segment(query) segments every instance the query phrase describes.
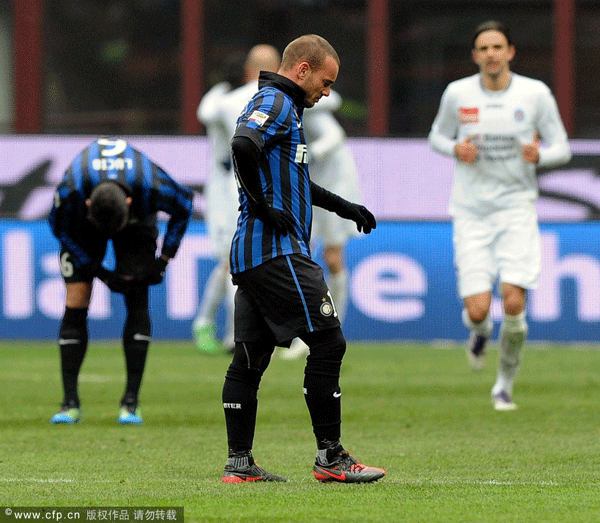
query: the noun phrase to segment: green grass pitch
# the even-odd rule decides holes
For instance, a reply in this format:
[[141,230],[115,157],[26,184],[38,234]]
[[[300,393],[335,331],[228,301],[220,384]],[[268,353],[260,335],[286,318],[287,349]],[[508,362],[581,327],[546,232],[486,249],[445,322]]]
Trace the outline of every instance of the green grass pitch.
[[453,344],[443,347],[425,344],[350,344],[342,368],[343,444],[363,462],[387,469],[387,476],[377,483],[361,485],[319,484],[312,475],[315,446],[302,393],[303,362],[273,359],[261,385],[254,455],[263,468],[288,477],[288,483],[221,484],[220,478],[226,457],[225,432],[220,393],[229,357],[199,354],[191,343],[152,343],[141,398],[144,426],[117,426],[118,403],[124,387],[124,361],[119,343],[97,343],[92,340],[81,374],[82,423],[75,426],[52,426],[49,421],[61,402],[58,350],[54,342],[0,342],[0,506],[33,506],[89,507],[112,506],[184,506],[186,522],[359,522],[461,522],[600,522],[600,352],[596,346],[531,345],[526,349],[514,396],[518,411],[494,412],[488,395],[494,380],[497,352],[492,346],[487,368],[479,374],[469,370],[462,347]]

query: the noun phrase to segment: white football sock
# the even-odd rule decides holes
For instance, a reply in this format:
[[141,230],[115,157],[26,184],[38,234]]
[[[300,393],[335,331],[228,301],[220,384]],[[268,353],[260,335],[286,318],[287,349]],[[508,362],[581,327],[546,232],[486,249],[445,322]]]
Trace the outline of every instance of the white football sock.
[[223,340],[223,345],[227,348],[232,348],[234,345],[234,300],[237,286],[233,285],[229,274],[225,286],[225,301],[226,317],[225,334]]
[[193,323],[194,327],[199,327],[208,324],[214,324],[215,320],[216,314],[224,298],[225,292],[225,285],[230,277],[226,269],[222,264],[218,264],[210,274],[203,292],[198,314]]
[[492,390],[492,394],[497,394],[503,390],[511,395],[513,390],[514,380],[520,364],[522,351],[527,334],[528,328],[525,311],[515,316],[505,314],[502,323],[500,331],[500,341],[498,371],[497,380]]
[[489,312],[484,320],[478,323],[473,322],[469,317],[467,309],[463,307],[462,314],[462,321],[465,326],[472,331],[479,335],[489,338],[492,332],[494,324],[493,325],[493,320]]

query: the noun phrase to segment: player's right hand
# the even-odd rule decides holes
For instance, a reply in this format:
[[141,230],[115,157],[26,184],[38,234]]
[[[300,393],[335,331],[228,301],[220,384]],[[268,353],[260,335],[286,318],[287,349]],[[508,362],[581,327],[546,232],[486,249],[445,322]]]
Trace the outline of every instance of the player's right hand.
[[285,236],[295,231],[295,219],[287,212],[276,209],[270,206],[266,202],[262,205],[255,205],[251,206],[251,212],[266,225],[272,228],[278,235]]
[[473,163],[476,159],[478,154],[478,150],[476,145],[472,141],[474,136],[468,136],[465,140],[456,144],[454,148],[455,155],[458,160],[463,162],[469,164]]
[[352,204],[352,216],[349,218],[356,222],[358,232],[364,232],[364,234],[369,234],[372,230],[376,228],[377,224],[376,220],[372,213],[365,207],[361,205],[356,204]]

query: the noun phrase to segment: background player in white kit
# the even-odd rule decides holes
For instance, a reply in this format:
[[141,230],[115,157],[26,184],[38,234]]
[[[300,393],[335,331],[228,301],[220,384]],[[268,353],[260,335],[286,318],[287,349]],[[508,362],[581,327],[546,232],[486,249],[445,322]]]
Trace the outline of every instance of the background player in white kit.
[[[308,151],[311,180],[350,201],[360,202],[358,175],[352,154],[347,144],[346,133],[333,114],[340,108],[342,100],[338,93],[332,90],[328,97],[322,97],[318,103],[304,111],[303,124]],[[326,279],[333,298],[340,321],[342,325],[347,307],[348,293],[348,274],[344,259],[344,247],[350,238],[359,236],[353,223],[316,206],[313,210],[313,223],[312,236],[323,241],[323,257],[328,274]],[[278,352],[283,359],[295,359],[308,354],[308,346],[297,337],[288,349]]]
[[199,307],[198,313],[193,322],[192,331],[197,345],[200,350],[211,353],[220,351],[221,347],[215,337],[215,317],[222,303],[225,305],[227,319],[222,344],[229,353],[234,348],[233,333],[233,306],[235,291],[229,272],[229,255],[232,239],[236,229],[239,212],[238,192],[231,164],[231,139],[234,133],[237,119],[245,106],[258,89],[258,78],[260,70],[277,71],[280,61],[280,54],[274,47],[267,45],[257,45],[250,50],[244,64],[244,85],[231,90],[232,82],[224,82],[217,84],[208,91],[202,99],[197,111],[198,120],[206,126],[212,149],[211,177],[207,185],[206,195],[207,209],[206,217],[213,250],[218,263],[208,278]]
[[[536,165],[547,167],[567,163],[571,156],[566,134],[555,100],[547,86],[540,81],[518,75],[510,71],[510,63],[516,53],[507,29],[501,22],[489,21],[478,26],[472,38],[472,58],[479,68],[478,74],[450,83],[442,96],[440,107],[429,136],[429,142],[434,151],[457,158],[449,210],[453,220],[453,235],[459,294],[464,301],[463,322],[472,331],[466,350],[472,367],[478,371],[485,363],[486,345],[493,328],[490,310],[493,285],[499,277],[504,314],[500,330],[500,341],[497,379],[491,391],[493,404],[496,410],[514,410],[516,406],[512,400],[513,385],[527,332],[525,309],[527,289],[536,288],[541,262],[541,242],[534,202],[538,195],[535,171]],[[540,148],[540,137],[548,146]]]
[[232,305],[235,289],[229,276],[228,263],[229,245],[234,232],[237,215],[237,190],[231,166],[231,157],[225,127],[219,117],[219,104],[222,97],[233,88],[229,82],[224,81],[213,86],[202,99],[197,111],[198,120],[205,125],[211,146],[211,174],[205,189],[206,207],[206,221],[213,251],[217,264],[208,277],[197,315],[192,326],[194,338],[199,349],[211,353],[222,350],[215,336],[215,317],[223,301],[226,307],[226,330],[223,340],[224,347],[233,347],[233,309]]

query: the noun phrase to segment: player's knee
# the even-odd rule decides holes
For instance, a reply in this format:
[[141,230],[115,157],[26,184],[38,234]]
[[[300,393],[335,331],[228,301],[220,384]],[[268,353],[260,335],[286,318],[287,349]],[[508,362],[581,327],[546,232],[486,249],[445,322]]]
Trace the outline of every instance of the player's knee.
[[488,315],[489,310],[485,307],[481,306],[472,306],[467,309],[468,318],[472,324],[480,324],[485,321]]
[[524,311],[525,303],[519,296],[515,295],[511,295],[504,298],[504,310],[507,315],[516,316],[520,314]]
[[248,369],[253,372],[257,372],[262,375],[270,363],[271,357],[274,350],[274,346],[266,345],[254,342],[236,342],[232,362],[239,367]]
[[338,327],[333,329],[308,334],[302,337],[303,341],[309,346],[310,350],[309,359],[316,360],[325,360],[341,362],[346,350],[346,341],[343,335],[341,328]]
[[518,286],[509,284],[504,284],[502,289],[503,299],[503,306],[505,314],[512,316],[516,316],[522,313],[525,309],[526,297],[526,290]]
[[66,307],[72,309],[87,309],[90,303],[92,290],[92,285],[88,282],[71,282],[66,284],[66,295],[65,299]]
[[234,359],[231,363],[226,373],[226,380],[230,380],[249,385],[254,388],[258,389],[264,371],[250,368],[242,364]]

